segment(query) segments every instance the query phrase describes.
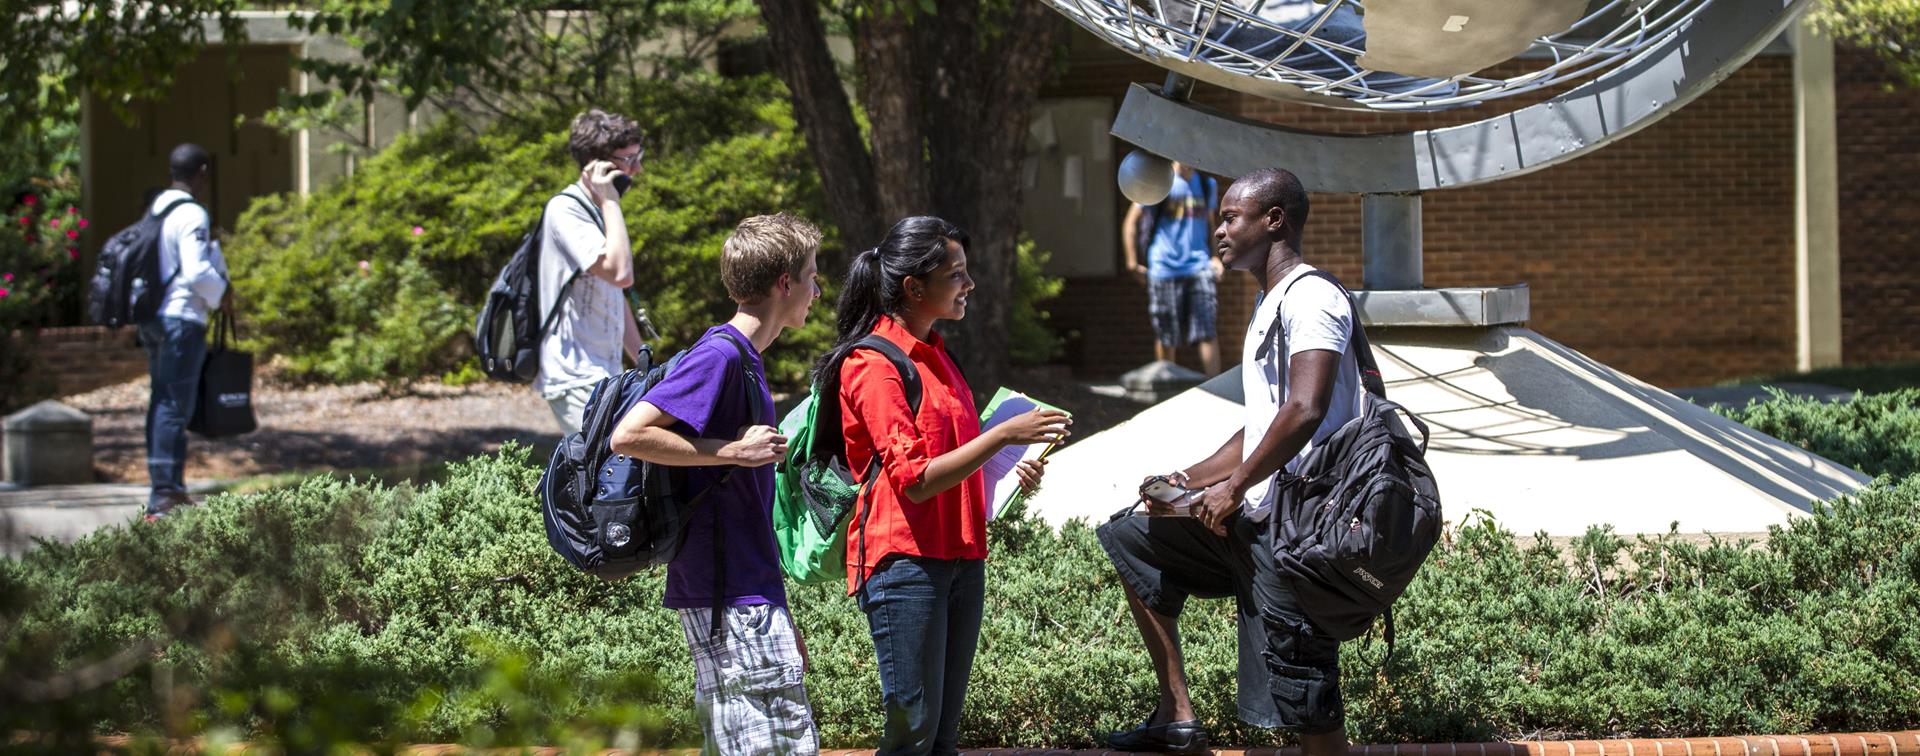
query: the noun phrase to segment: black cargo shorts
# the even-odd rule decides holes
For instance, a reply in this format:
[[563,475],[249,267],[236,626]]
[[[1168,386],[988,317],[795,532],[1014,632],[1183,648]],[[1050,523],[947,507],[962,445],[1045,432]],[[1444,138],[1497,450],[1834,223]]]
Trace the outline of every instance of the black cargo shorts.
[[1133,515],[1116,519],[1098,528],[1097,537],[1122,579],[1152,611],[1178,618],[1189,596],[1210,599],[1231,597],[1236,599],[1239,655],[1237,674],[1239,717],[1254,726],[1292,730],[1310,736],[1344,729],[1344,703],[1340,692],[1339,641],[1317,628],[1300,609],[1286,578],[1277,571],[1273,558],[1271,529],[1236,514],[1229,520],[1227,537],[1217,536],[1195,518]]

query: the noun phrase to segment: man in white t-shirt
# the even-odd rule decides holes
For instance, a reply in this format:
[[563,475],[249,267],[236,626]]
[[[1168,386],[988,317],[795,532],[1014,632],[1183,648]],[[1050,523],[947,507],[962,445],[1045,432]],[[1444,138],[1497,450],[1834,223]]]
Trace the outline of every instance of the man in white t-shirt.
[[207,349],[206,335],[209,314],[216,309],[229,309],[227,268],[217,240],[212,238],[209,213],[197,200],[210,195],[213,181],[212,157],[204,148],[191,143],[178,145],[169,156],[170,187],[158,194],[144,211],[153,215],[165,214],[159,244],[159,270],[167,282],[156,317],[138,324],[139,338],[149,358],[150,393],[146,429],[147,458],[151,487],[146,516],[149,520],[164,516],[177,506],[190,503],[184,481],[187,447],[186,427],[196,410],[200,373]]
[[568,432],[580,431],[586,403],[598,381],[622,371],[621,353],[634,358],[642,341],[636,319],[625,303],[623,291],[633,284],[633,257],[616,185],[617,177],[637,175],[642,158],[641,129],[633,120],[593,108],[574,119],[567,148],[581,168],[579,179],[546,203],[538,272],[539,297],[545,308],[557,302],[561,311],[540,346],[540,371],[532,386],[549,405],[560,425]]
[[1118,750],[1205,753],[1209,740],[1193,711],[1181,658],[1178,619],[1188,597],[1237,599],[1239,716],[1251,725],[1296,731],[1305,756],[1344,756],[1347,748],[1338,667],[1339,643],[1306,616],[1274,563],[1271,518],[1276,475],[1361,412],[1365,399],[1358,363],[1351,349],[1355,315],[1343,287],[1314,272],[1302,259],[1302,236],[1308,213],[1308,197],[1297,177],[1281,169],[1264,169],[1241,178],[1227,190],[1211,240],[1227,268],[1251,273],[1263,292],[1247,328],[1242,364],[1246,422],[1206,459],[1166,476],[1174,485],[1193,489],[1191,517],[1174,516],[1172,507],[1148,500],[1150,516],[1118,517],[1099,529],[1098,536],[1126,587],[1129,605],[1155,666],[1161,696],[1154,711],[1140,728],[1111,734],[1109,744]]

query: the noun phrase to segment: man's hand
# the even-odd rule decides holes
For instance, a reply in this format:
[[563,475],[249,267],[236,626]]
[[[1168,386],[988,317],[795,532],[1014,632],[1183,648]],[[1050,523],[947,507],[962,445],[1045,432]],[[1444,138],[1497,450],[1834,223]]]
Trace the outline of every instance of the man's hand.
[[1215,280],[1221,280],[1224,276],[1225,271],[1224,264],[1220,257],[1216,256],[1210,256],[1209,261],[1209,265]]
[[787,439],[774,427],[763,425],[755,425],[744,430],[739,439],[724,446],[721,450],[719,456],[738,466],[752,468],[764,466],[784,459],[787,451]]
[[609,202],[617,203],[620,195],[613,185],[613,177],[620,172],[612,162],[604,160],[595,160],[582,167],[581,178],[586,184],[595,206]]
[[1147,266],[1135,263],[1129,266],[1130,272],[1135,279],[1143,283],[1148,280],[1149,270]]
[[1223,481],[1207,488],[1203,495],[1202,502],[1196,510],[1196,515],[1200,521],[1216,534],[1224,537],[1226,534],[1225,523],[1229,516],[1240,509],[1242,496],[1232,490],[1231,481]]

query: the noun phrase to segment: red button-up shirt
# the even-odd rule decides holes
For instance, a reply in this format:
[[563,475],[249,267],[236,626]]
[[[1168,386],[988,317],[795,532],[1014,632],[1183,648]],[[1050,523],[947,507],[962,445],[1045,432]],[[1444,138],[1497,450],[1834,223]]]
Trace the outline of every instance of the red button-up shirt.
[[[920,481],[931,460],[956,449],[981,435],[979,415],[969,386],[935,332],[923,343],[890,318],[883,318],[873,331],[900,347],[919,370],[923,394],[917,414],[910,410],[899,373],[883,354],[859,349],[844,360],[841,369],[840,395],[848,464],[863,484],[876,451],[880,460],[880,478],[865,494],[849,522],[847,545],[848,588],[851,595],[871,570],[891,554],[947,559],[983,559],[987,556],[984,476],[977,471],[958,485],[915,504],[904,491]],[[861,530],[864,521],[864,550]]]

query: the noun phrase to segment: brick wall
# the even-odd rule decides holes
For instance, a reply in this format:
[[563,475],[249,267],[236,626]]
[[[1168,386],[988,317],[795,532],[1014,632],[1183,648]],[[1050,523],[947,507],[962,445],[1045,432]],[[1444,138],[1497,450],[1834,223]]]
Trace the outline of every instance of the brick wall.
[[[1647,129],[1569,164],[1481,187],[1427,193],[1424,202],[1426,284],[1433,287],[1525,283],[1532,286],[1534,329],[1645,380],[1664,385],[1686,385],[1791,368],[1794,362],[1793,109],[1790,57],[1763,55],[1687,107]],[[1080,330],[1069,355],[1082,376],[1111,376],[1152,359],[1152,341],[1143,286],[1129,279],[1073,279],[1053,309],[1057,323]],[[1349,133],[1397,131],[1466,122],[1483,116],[1475,109],[1419,114],[1351,112],[1265,100],[1200,84],[1194,98],[1201,104],[1296,128]],[[1315,194],[1306,239],[1307,259],[1359,286],[1360,204],[1358,196]],[[1054,96],[1123,96],[1126,83],[1163,81],[1165,72],[1122,55],[1077,43],[1072,68],[1044,94]],[[1220,328],[1228,365],[1234,362],[1255,291],[1244,275],[1222,286]],[[1549,95],[1538,93],[1493,105],[1505,111]],[[1920,297],[1906,295],[1907,306],[1920,308]]]
[[101,326],[40,329],[33,347],[35,356],[34,384],[49,378],[57,396],[67,396],[126,381],[147,374],[146,353],[135,343],[134,328],[109,329]]
[[1848,364],[1920,359],[1920,124],[1920,89],[1889,89],[1891,77],[1873,53],[1843,48],[1835,52],[1839,175],[1843,358]]

